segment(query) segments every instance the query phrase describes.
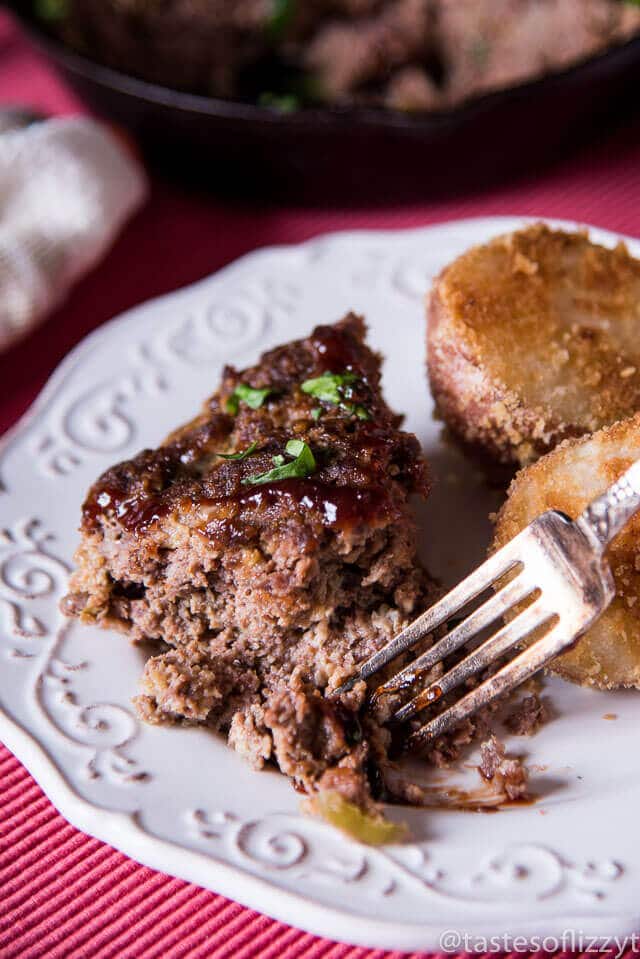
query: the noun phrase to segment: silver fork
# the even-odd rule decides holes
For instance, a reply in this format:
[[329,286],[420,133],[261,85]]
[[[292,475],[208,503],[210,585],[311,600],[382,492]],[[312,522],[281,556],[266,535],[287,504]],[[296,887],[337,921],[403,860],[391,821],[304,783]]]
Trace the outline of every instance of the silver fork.
[[[444,637],[375,691],[374,698],[412,690],[443,659],[475,640],[490,627],[494,629],[469,654],[396,711],[393,718],[399,721],[409,720],[514,649],[512,659],[453,704],[410,734],[409,745],[424,745],[502,695],[515,689],[563,651],[571,647],[605,610],[615,595],[613,579],[604,554],[608,545],[640,508],[640,459],[573,521],[558,511],[545,512],[362,665],[357,672],[337,692],[347,692],[357,681],[371,678],[398,655],[410,649],[442,625],[460,616],[463,609],[492,587],[495,592],[453,626]],[[521,652],[515,649],[529,639]]]

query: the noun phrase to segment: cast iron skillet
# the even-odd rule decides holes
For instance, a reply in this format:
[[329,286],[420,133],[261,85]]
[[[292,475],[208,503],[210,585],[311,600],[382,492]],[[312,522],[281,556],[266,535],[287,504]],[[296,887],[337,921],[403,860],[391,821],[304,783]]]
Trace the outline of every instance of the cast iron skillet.
[[535,169],[603,130],[603,125],[625,116],[633,105],[633,93],[640,79],[640,36],[563,72],[480,97],[452,111],[414,115],[382,110],[312,108],[286,114],[254,104],[195,95],[152,84],[101,65],[74,52],[45,33],[26,11],[24,0],[8,0],[33,37],[83,99],[98,112],[134,132],[152,160],[224,193],[310,199],[322,202],[375,201],[382,203],[487,185],[523,169]]

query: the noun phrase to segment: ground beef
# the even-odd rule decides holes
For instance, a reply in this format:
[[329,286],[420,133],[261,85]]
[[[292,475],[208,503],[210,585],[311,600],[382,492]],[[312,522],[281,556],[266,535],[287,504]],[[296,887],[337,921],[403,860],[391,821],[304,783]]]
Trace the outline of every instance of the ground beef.
[[504,794],[505,801],[514,801],[526,797],[528,773],[520,758],[510,758],[506,756],[505,747],[493,734],[489,739],[481,744],[481,761],[478,768],[482,778],[496,787]]
[[507,714],[504,723],[508,731],[516,735],[533,735],[549,718],[548,708],[538,695],[534,693],[525,697],[518,705]]
[[46,11],[52,27],[68,44],[113,67],[171,87],[222,96],[277,101],[284,94],[290,100],[385,106],[403,110],[447,109],[479,94],[509,86],[556,71],[598,53],[640,31],[640,9],[619,0],[332,0],[161,0],[68,0],[58,15],[49,3]]
[[483,715],[476,715],[465,720],[456,728],[440,737],[427,748],[425,755],[429,762],[441,769],[449,768],[460,757],[462,750],[487,733],[488,729]]
[[[416,556],[415,525],[408,497],[428,494],[426,470],[416,438],[400,430],[400,418],[388,408],[380,392],[380,358],[366,347],[363,319],[350,315],[334,326],[317,327],[310,337],[266,353],[256,366],[241,372],[226,367],[220,388],[194,420],[171,435],[166,442],[108,470],[89,491],[82,513],[82,540],[64,609],[66,615],[126,632],[133,641],[155,644],[159,651],[147,661],[136,705],[145,721],[200,723],[227,733],[231,745],[256,767],[272,761],[303,790],[331,789],[369,809],[376,769],[384,765],[390,738],[373,717],[361,717],[368,688],[361,682],[339,699],[332,694],[357,666],[388,641],[432,599],[430,583]],[[260,481],[260,476],[292,458],[284,452],[291,438],[305,444],[315,460],[304,476]],[[338,393],[304,390],[301,385],[324,376]]]
[[[427,496],[429,485],[417,439],[400,429],[401,420],[386,404],[380,392],[380,358],[366,346],[363,319],[351,314],[338,324],[316,328],[309,337],[265,353],[256,366],[241,372],[227,366],[220,387],[195,419],[171,434],[164,443],[108,470],[89,490],[82,512],[82,538],[63,611],[88,623],[121,630],[133,640],[156,647],[145,666],[136,703],[140,716],[147,722],[200,724],[227,734],[229,744],[255,768],[274,763],[302,793],[331,793],[374,816],[378,798],[420,803],[422,789],[393,775],[394,731],[389,722],[399,697],[380,697],[374,710],[367,709],[371,689],[362,681],[347,692],[335,692],[371,654],[382,647],[435,598],[435,591],[418,560],[410,495]],[[492,737],[482,744],[481,774],[496,790],[495,802],[517,799],[526,793],[526,770]],[[440,768],[451,765],[471,743],[487,738],[495,703],[428,747],[424,759]],[[293,437],[314,456],[304,475],[261,481],[261,475],[293,459],[284,452]],[[544,708],[536,696],[528,696],[510,721],[516,731],[530,731],[544,719]],[[396,661],[372,685],[403,665]],[[436,664],[429,678],[440,676],[444,665]],[[418,655],[431,639],[408,655]],[[402,730],[395,747],[407,740]]]
[[319,76],[324,98],[332,101],[344,99],[378,80],[381,75],[386,77],[407,63],[426,57],[432,41],[433,12],[429,0],[398,0],[384,5],[376,15],[366,18],[330,22],[315,33],[303,55],[305,64],[311,73]]

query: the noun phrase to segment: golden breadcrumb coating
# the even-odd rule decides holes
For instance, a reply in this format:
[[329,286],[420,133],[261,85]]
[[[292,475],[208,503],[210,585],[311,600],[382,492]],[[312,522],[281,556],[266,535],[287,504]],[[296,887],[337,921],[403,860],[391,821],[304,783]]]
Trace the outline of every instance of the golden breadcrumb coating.
[[568,437],[584,435],[632,414],[640,409],[640,262],[631,256],[622,243],[611,250],[591,242],[586,232],[568,233],[537,224],[469,250],[447,267],[436,281],[431,294],[428,339],[428,365],[432,389],[440,414],[458,436],[502,464],[526,465]]
[[[497,517],[493,550],[503,546],[544,510],[557,509],[574,518],[640,456],[640,413],[630,419],[602,429],[590,437],[565,441],[554,451],[519,472],[510,487],[507,500]],[[616,595],[610,607],[573,649],[556,660],[552,670],[572,682],[604,688],[631,686],[640,688],[640,516],[636,516],[614,540],[607,553],[616,586]]]

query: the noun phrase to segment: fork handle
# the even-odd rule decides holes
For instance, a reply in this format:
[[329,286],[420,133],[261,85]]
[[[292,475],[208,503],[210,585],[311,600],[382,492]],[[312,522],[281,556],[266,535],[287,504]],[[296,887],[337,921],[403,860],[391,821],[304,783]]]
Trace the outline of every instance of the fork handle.
[[640,460],[638,460],[630,467],[602,494],[590,503],[576,521],[579,526],[602,552],[640,508]]

